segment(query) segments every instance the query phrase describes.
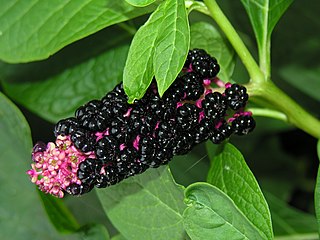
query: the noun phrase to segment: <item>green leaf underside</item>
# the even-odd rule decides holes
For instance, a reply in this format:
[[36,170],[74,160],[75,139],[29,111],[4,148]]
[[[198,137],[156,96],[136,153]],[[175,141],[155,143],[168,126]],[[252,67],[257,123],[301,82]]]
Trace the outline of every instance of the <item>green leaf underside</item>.
[[164,14],[158,37],[154,55],[153,64],[155,76],[157,83],[160,96],[165,92],[177,77],[183,66],[188,53],[190,41],[190,32],[187,13],[184,3],[184,0],[167,0],[165,3]]
[[128,3],[134,6],[139,7],[144,7],[149,5],[156,1],[157,0],[124,0]]
[[57,75],[43,81],[20,83],[10,83],[10,77],[9,75],[7,81],[2,84],[7,94],[15,100],[33,112],[34,112],[48,121],[55,122],[63,118],[73,116],[75,109],[90,100],[102,98],[106,93],[113,89],[116,84],[122,80],[122,75],[126,57],[128,50],[128,46],[123,46],[105,52],[98,56],[90,59],[78,65],[66,69]]
[[131,103],[136,99],[140,99],[145,93],[151,82],[154,75],[153,66],[153,54],[156,41],[158,35],[159,27],[162,22],[164,2],[151,14],[148,20],[136,33],[132,41],[129,51],[126,63],[124,70],[123,77],[124,88],[129,100],[127,100]]
[[241,1],[245,8],[249,16],[257,41],[259,50],[265,48],[270,39],[271,34],[275,26],[283,14],[293,1],[294,0],[241,0]]
[[273,233],[270,212],[266,201],[254,176],[248,167],[241,153],[231,144],[227,143],[220,154],[215,157],[212,161],[212,165],[208,174],[208,182],[216,186],[228,195],[233,200],[236,205],[243,213],[261,233],[264,239],[273,239]]
[[[0,92],[0,136],[1,140],[0,149],[0,165],[2,172],[0,176],[0,189],[1,193],[0,200],[0,225],[1,239],[24,239],[41,240],[46,239],[51,240],[60,239],[59,236],[47,219],[40,200],[37,195],[36,188],[29,180],[26,171],[30,168],[32,141],[29,127],[24,117],[18,109]],[[65,239],[71,239],[71,237],[65,237]]]
[[185,196],[188,207],[186,209],[183,214],[185,228],[188,234],[193,240],[214,239],[220,240],[239,239],[265,239],[246,217],[241,212],[230,198],[219,189],[207,183],[195,183],[186,188],[185,192]]
[[12,1],[0,0],[0,59],[11,63],[26,62],[45,59],[65,46],[100,30],[106,27],[150,12],[154,9],[154,5],[143,8],[137,8],[132,6],[124,1],[104,0],[100,0],[92,1],[88,0],[78,1],[67,0],[47,1],[36,0],[30,1]]
[[314,68],[315,69],[310,69],[302,68],[301,66],[291,65],[290,65],[283,68],[281,68],[279,73],[284,80],[307,95],[314,98],[315,99],[320,101],[320,94],[319,96],[320,88],[320,83],[319,79],[320,71],[320,67]]
[[76,220],[71,213],[66,207],[64,204],[63,200],[44,193],[40,191],[38,191],[40,197],[43,203],[43,205],[53,225],[54,225],[58,232],[65,233],[71,233],[77,231],[80,227]]
[[273,222],[274,230],[276,236],[289,236],[287,237],[303,234],[317,233],[318,229],[317,222],[314,216],[289,206],[288,204],[269,192],[265,192],[265,195],[270,207]]
[[233,72],[235,64],[235,53],[233,49],[230,45],[222,36],[216,28],[212,25],[208,23],[204,22],[198,22],[191,25],[190,32],[191,36],[190,49],[198,48],[206,50],[209,54],[217,59],[220,66],[220,71],[218,75],[223,82],[230,82]]
[[156,169],[148,169],[145,173],[127,179],[117,185],[96,191],[106,213],[113,224],[126,239],[134,240],[149,239],[165,240],[170,239],[184,239],[185,235],[182,222],[182,214],[185,207],[183,203],[183,188],[174,182],[168,167],[163,167]]

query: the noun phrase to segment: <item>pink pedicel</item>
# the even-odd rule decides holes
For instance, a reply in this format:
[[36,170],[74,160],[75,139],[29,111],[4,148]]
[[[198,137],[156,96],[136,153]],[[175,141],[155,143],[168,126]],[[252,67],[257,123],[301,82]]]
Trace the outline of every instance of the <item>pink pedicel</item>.
[[225,87],[226,89],[231,87],[233,85],[229,82],[225,84]]
[[222,88],[226,87],[226,84],[221,80],[217,77],[216,76],[213,80],[213,81],[218,87]]
[[121,151],[126,148],[126,145],[124,143],[119,146],[120,151]]
[[201,111],[199,114],[198,122],[199,124],[202,120],[203,119],[205,118],[205,114],[204,111]]
[[193,72],[192,64],[190,63],[188,68],[187,71],[188,72]]
[[205,95],[206,95],[213,92],[212,89],[206,89],[205,91]]
[[122,116],[126,117],[129,117],[132,110],[132,108],[129,108],[125,114]]
[[196,106],[201,109],[202,107],[202,103],[203,99],[198,99],[195,103]]
[[209,79],[205,79],[203,80],[203,84],[206,88],[206,86],[210,86],[212,81]]
[[139,150],[139,147],[140,135],[137,135],[134,141],[133,142],[133,147],[137,150]]
[[35,162],[31,164],[32,169],[28,170],[27,173],[30,177],[32,182],[36,184],[42,192],[48,193],[60,198],[63,198],[65,189],[72,183],[81,184],[81,182],[77,176],[78,165],[87,158],[95,158],[94,152],[82,153],[76,149],[70,140],[69,136],[65,136],[59,135],[56,140],[56,142],[49,142],[44,150],[43,143],[38,143],[34,146],[32,154],[32,160]]
[[233,116],[228,119],[227,120],[228,123],[230,123],[236,119],[237,117],[242,116],[252,116],[252,112],[250,111],[239,111],[235,113],[234,112]]
[[178,101],[176,108],[178,108],[184,105],[182,104],[184,103],[179,102]]

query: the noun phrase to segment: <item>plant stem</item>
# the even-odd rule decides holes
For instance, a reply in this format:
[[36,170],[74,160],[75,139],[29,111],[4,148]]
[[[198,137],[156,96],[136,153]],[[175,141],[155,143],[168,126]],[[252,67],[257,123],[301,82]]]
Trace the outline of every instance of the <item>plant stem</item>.
[[211,14],[211,16],[216,22],[225,34],[228,39],[234,48],[241,60],[245,66],[250,76],[252,82],[265,82],[265,77],[263,73],[249,51],[246,47],[242,40],[230,22],[224,14],[218,5],[215,0],[203,0],[209,10]]
[[320,121],[311,115],[286,94],[276,86],[270,81],[266,82],[257,84],[253,83],[253,82],[247,85],[248,94],[251,96],[255,96],[265,100],[272,105],[278,110],[279,110],[285,114],[287,118],[287,122],[288,122],[303,130],[314,137],[320,139]]
[[281,120],[286,122],[287,120],[287,116],[283,113],[282,112],[270,109],[260,108],[248,108],[247,110],[252,112],[254,116],[258,116],[269,117],[276,119]]

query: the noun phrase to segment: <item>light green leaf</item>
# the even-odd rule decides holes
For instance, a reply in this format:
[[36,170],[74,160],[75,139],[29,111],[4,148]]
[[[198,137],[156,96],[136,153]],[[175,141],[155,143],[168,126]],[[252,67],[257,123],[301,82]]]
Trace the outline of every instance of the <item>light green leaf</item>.
[[280,69],[279,72],[282,78],[287,82],[304,93],[311,97],[312,97],[317,100],[320,101],[320,94],[319,96],[320,88],[320,83],[319,79],[320,73],[320,67],[319,67],[312,69],[307,69],[300,66],[294,65],[290,65]]
[[[55,67],[55,62],[42,65],[33,64],[28,66],[23,65],[21,66],[6,66],[3,68],[10,67],[13,69],[4,77],[5,79],[3,86],[7,94],[15,100],[36,114],[49,121],[55,122],[63,118],[72,116],[77,108],[86,102],[95,98],[100,99],[108,92],[113,89],[116,84],[122,80],[123,67],[128,50],[128,46],[122,46],[102,53],[101,55],[90,58],[82,63],[77,65],[64,68],[59,73],[48,78],[33,82],[29,81],[20,83],[14,80],[23,80],[23,76],[28,74],[31,70],[41,69],[43,65],[49,72],[51,66]],[[67,63],[62,60],[62,65]],[[16,75],[18,72],[20,75]]]
[[[0,92],[0,137],[1,141],[0,148],[0,165],[1,169],[0,182],[1,180],[0,189],[1,193],[0,198],[0,225],[1,239],[20,240],[20,239],[29,240],[44,240],[42,239],[52,240],[61,239],[47,218],[37,193],[36,187],[30,181],[26,173],[30,167],[32,142],[30,130],[26,120],[22,114],[15,105],[11,102]],[[71,239],[66,237],[63,239]]]
[[196,240],[210,239],[214,240],[247,239],[266,239],[252,224],[243,214],[229,197],[217,188],[207,183],[195,183],[186,188],[185,193],[185,200],[188,206],[183,214],[184,220],[184,225],[187,232],[191,239]]
[[266,71],[269,75],[270,67],[270,42],[271,34],[275,26],[281,17],[293,1],[294,0],[241,0],[249,16],[256,38],[258,46],[260,60],[260,64],[264,71]]
[[158,6],[158,7],[152,14],[149,18],[147,22],[138,30],[134,37],[130,47],[123,75],[124,88],[129,98],[129,102],[132,103],[135,99],[139,99],[143,96],[150,84],[154,75],[153,66],[153,57],[154,49],[159,30],[162,23],[163,17],[163,9],[166,3],[164,2]]
[[182,214],[185,207],[183,203],[183,187],[176,184],[173,180],[168,167],[162,167],[157,169],[149,169],[143,174],[131,177],[116,185],[103,189],[97,190],[98,195],[105,212],[113,224],[126,239],[134,240],[149,239],[163,240],[172,239],[184,239],[185,234],[182,221]]
[[[274,231],[276,236],[287,236],[287,239],[306,239],[302,237],[305,233],[306,235],[310,234],[314,236],[314,238],[305,238],[308,239],[317,239],[317,234],[318,228],[316,220],[314,216],[289,206],[288,204],[269,192],[264,192],[265,195],[270,207],[273,223]],[[299,236],[301,238],[295,238]]]
[[126,0],[126,2],[134,6],[139,7],[143,7],[147,6],[156,1],[157,0]]
[[83,38],[100,30],[108,26],[151,12],[155,6],[149,6],[145,8],[137,8],[132,6],[124,1],[106,0],[98,0],[94,1],[88,0],[77,1],[67,0],[45,1],[36,0],[24,1],[14,1],[0,0],[0,59],[12,63],[27,62],[44,59],[71,43]]
[[264,239],[272,239],[273,235],[271,217],[267,203],[254,176],[248,167],[241,153],[231,144],[227,143],[220,154],[214,157],[211,168],[208,175],[208,182],[216,186],[228,195],[233,200],[236,205],[260,232]]
[[155,76],[157,83],[160,96],[164,93],[177,77],[183,66],[188,53],[190,41],[190,32],[187,13],[185,7],[184,0],[166,0],[165,3],[163,20],[162,21],[161,30],[157,39],[157,44],[155,50],[153,64]]
[[220,71],[218,75],[224,82],[230,82],[233,72],[235,64],[235,53],[233,49],[230,45],[222,36],[219,32],[213,25],[206,22],[198,22],[191,25],[190,33],[191,35],[190,49],[197,48],[206,50],[209,54],[217,59],[220,66]]

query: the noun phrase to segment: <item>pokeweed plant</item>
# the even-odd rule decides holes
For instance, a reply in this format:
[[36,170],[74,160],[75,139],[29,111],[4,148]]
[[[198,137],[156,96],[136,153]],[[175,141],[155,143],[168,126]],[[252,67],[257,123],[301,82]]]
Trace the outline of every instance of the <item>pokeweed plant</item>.
[[[244,128],[242,118],[258,117],[256,131],[253,136],[243,137],[239,143],[235,137],[235,145],[250,148],[256,165],[263,159],[274,158],[273,151],[279,151],[276,144],[265,146],[263,141],[268,131],[279,131],[294,125],[317,140],[320,136],[320,122],[274,83],[274,74],[271,70],[271,35],[277,23],[294,0],[240,0],[244,8],[233,15],[248,15],[257,44],[257,58],[251,42],[243,43],[244,34],[236,30],[235,26],[215,0],[193,1],[174,0],[78,1],[28,1],[20,2],[0,0],[0,74],[3,92],[0,96],[1,162],[3,171],[1,189],[1,233],[5,239],[77,239],[81,238],[106,239],[317,239],[319,218],[319,183],[311,184],[302,181],[299,186],[314,187],[314,200],[315,218],[312,210],[306,213],[289,206],[285,201],[295,183],[278,178],[266,179],[259,175],[259,184],[240,151],[232,143],[234,138],[227,134],[220,140],[221,132],[235,131],[246,133],[254,128]],[[177,111],[177,123],[185,123],[188,111],[196,112],[197,119],[209,116],[221,98],[236,113],[225,121],[215,121],[215,132],[224,126],[224,130],[209,138],[219,146],[208,143],[199,146],[187,155],[175,157],[169,166],[159,166],[168,162],[171,158],[162,151],[159,156],[150,158],[149,142],[156,149],[174,135],[181,139],[172,148],[178,156],[189,152],[177,147],[192,142],[201,143],[199,134],[180,135],[174,131],[172,117],[161,116],[169,122],[158,121],[153,129],[159,138],[145,140],[139,134],[130,140],[150,167],[160,167],[148,170],[139,162],[140,168],[130,168],[128,178],[120,182],[118,178],[111,183],[99,178],[102,167],[92,162],[95,157],[108,158],[112,153],[103,151],[106,144],[114,143],[107,132],[113,130],[122,137],[124,126],[129,126],[128,132],[139,125],[139,114],[133,124],[122,123],[121,128],[97,129],[99,113],[90,113],[96,121],[93,127],[85,116],[80,123],[101,133],[96,140],[106,136],[97,151],[84,144],[91,137],[85,132],[75,132],[70,139],[60,135],[72,132],[70,120],[56,124],[55,132],[58,142],[47,145],[40,143],[33,148],[33,159],[45,172],[48,166],[36,157],[45,152],[51,168],[57,164],[52,156],[58,155],[58,160],[68,159],[72,171],[84,182],[94,179],[101,188],[78,198],[71,196],[61,199],[40,192],[30,183],[26,174],[31,157],[32,142],[29,126],[23,115],[9,98],[18,103],[29,116],[25,109],[52,123],[71,117],[75,112],[77,119],[87,115],[88,108],[100,104],[95,99],[100,99],[122,81],[107,99],[126,105],[124,116],[135,116],[135,105],[146,106],[150,100],[155,102],[181,94],[173,109]],[[42,189],[60,198],[65,194],[53,185],[62,177],[52,168],[53,182],[42,176]],[[207,91],[202,98],[196,92],[199,86],[185,83],[181,92],[176,80],[198,79],[203,71],[215,70],[213,75],[200,76],[201,82]],[[319,100],[316,89],[319,84],[314,80],[314,87],[297,81],[291,84],[304,90],[307,95]],[[300,66],[282,68],[281,77],[293,79],[303,72]],[[63,189],[75,196],[92,190],[91,184],[87,189],[72,184]],[[198,52],[190,49],[203,49],[216,58],[216,62],[206,63],[206,57],[196,62]],[[39,178],[39,166],[27,172],[35,183]],[[249,97],[249,106],[232,100],[235,96]],[[186,131],[199,122],[188,121],[182,128]],[[221,5],[230,10],[235,2],[221,1]],[[134,153],[130,150],[122,154],[121,163]],[[267,125],[269,121],[278,127],[280,121],[284,122],[277,130]],[[316,79],[314,72],[304,71],[310,79]],[[40,127],[38,123],[31,128],[34,135]],[[74,165],[75,156],[82,161],[82,165]],[[234,68],[239,66],[247,71],[247,75]],[[216,84],[216,89],[207,89],[211,82]],[[118,113],[124,109],[112,105]],[[95,174],[87,178],[88,169]],[[125,145],[120,144],[121,151],[127,149]],[[115,118],[112,111],[107,119]],[[284,162],[289,170],[292,163]],[[208,155],[210,164],[203,158]],[[219,63],[220,71],[214,68]],[[160,112],[154,115],[160,119]],[[61,146],[59,153],[55,146]],[[167,104],[162,109],[170,109]],[[278,163],[270,160],[270,165]],[[46,215],[50,221],[44,220]]]

